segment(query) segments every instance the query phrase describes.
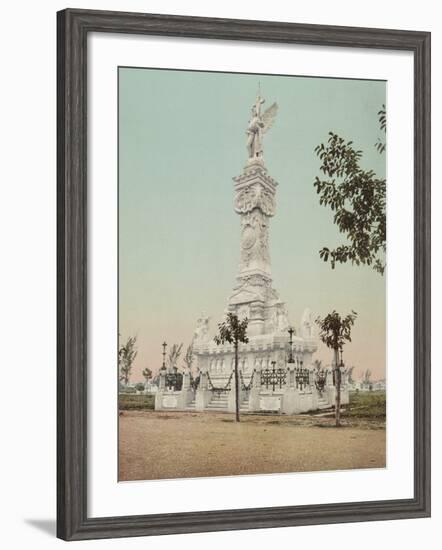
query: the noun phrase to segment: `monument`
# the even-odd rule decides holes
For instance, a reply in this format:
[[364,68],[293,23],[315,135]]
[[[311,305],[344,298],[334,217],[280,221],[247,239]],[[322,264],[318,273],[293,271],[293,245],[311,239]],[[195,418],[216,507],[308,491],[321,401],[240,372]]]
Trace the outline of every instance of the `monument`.
[[[234,288],[228,299],[225,313],[234,313],[240,318],[248,318],[248,343],[239,345],[239,362],[242,411],[275,411],[291,414],[329,406],[333,403],[334,393],[331,373],[315,373],[312,363],[312,355],[317,349],[312,315],[309,309],[305,309],[297,331],[289,325],[287,308],[273,285],[269,240],[270,222],[276,213],[276,194],[278,183],[270,176],[264,162],[263,139],[274,123],[279,108],[276,102],[263,111],[264,99],[258,93],[246,131],[248,159],[242,173],[234,178],[234,210],[238,214],[240,223],[240,255],[239,270]],[[232,344],[217,345],[214,340],[217,327],[210,331],[210,318],[203,314],[198,320],[193,339],[193,351],[197,375],[194,380],[191,372],[185,372],[182,390],[189,392],[178,401],[187,404],[184,408],[200,410],[234,410],[233,372],[234,368],[234,352]],[[168,408],[162,406],[161,395],[157,395],[156,408]],[[344,389],[342,400],[346,401]]]

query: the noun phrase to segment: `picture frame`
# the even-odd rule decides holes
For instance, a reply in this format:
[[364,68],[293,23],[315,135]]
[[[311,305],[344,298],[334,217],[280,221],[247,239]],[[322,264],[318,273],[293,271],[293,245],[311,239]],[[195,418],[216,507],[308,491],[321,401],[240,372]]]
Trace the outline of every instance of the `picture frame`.
[[[69,9],[57,13],[57,321],[57,536],[65,540],[75,540],[293,526],[428,517],[430,513],[430,130],[430,33],[424,32],[195,17]],[[414,498],[407,499],[242,509],[217,510],[111,517],[88,517],[87,464],[88,405],[87,400],[88,299],[87,290],[88,267],[87,160],[87,113],[88,33],[116,33],[209,39],[376,49],[413,52],[414,62]]]

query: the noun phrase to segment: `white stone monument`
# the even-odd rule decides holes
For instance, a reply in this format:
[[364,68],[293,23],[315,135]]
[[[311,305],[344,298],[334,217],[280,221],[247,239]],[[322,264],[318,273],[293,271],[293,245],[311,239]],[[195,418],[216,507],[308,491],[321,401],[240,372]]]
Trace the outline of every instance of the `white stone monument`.
[[[263,137],[273,124],[279,107],[274,103],[261,114],[264,99],[258,94],[247,130],[247,143],[248,159],[243,173],[234,178],[234,209],[240,219],[240,260],[237,281],[229,298],[226,310],[249,320],[247,333],[250,342],[240,346],[240,365],[245,386],[249,383],[253,372],[272,367],[273,361],[277,368],[287,368],[287,355],[289,351],[288,316],[286,307],[273,286],[269,242],[270,222],[276,211],[276,192],[278,184],[268,173],[263,156]],[[208,317],[199,319],[195,334],[194,347],[197,368],[201,372],[208,373],[213,384],[219,387],[226,383],[233,367],[233,349],[230,345],[218,346],[213,341],[214,334],[209,334]],[[310,367],[313,353],[317,348],[310,312],[306,310],[301,323],[301,333],[293,337],[293,354],[296,364]],[[216,332],[216,327],[212,327],[212,332]]]
[[[240,220],[240,259],[238,276],[224,313],[233,313],[248,320],[247,334],[249,341],[239,346],[240,411],[257,412],[261,411],[291,414],[330,407],[334,402],[335,391],[330,371],[319,373],[312,367],[312,354],[318,349],[313,318],[309,309],[304,310],[298,331],[290,326],[286,306],[273,286],[269,244],[270,219],[275,215],[277,182],[270,176],[264,164],[263,151],[263,138],[274,122],[278,107],[275,102],[261,114],[264,101],[258,94],[247,130],[247,145],[248,159],[242,174],[234,178],[234,209]],[[218,326],[210,328],[210,318],[202,313],[197,322],[192,342],[197,374],[194,378],[188,368],[184,373],[182,388],[170,387],[165,368],[160,373],[160,384],[155,403],[156,410],[175,408],[182,410],[221,410],[233,412],[235,408],[234,345],[217,345],[214,340]],[[342,404],[348,403],[348,392],[344,383],[341,395]]]

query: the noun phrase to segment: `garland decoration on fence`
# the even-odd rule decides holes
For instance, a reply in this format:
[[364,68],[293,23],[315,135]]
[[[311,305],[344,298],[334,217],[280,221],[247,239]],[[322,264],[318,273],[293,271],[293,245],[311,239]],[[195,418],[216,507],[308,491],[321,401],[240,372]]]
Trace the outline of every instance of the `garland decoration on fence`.
[[209,389],[214,393],[218,394],[218,396],[222,393],[229,391],[230,391],[231,387],[231,382],[233,374],[234,371],[232,370],[227,382],[224,387],[218,387],[214,385],[212,381],[209,373],[207,373],[208,379]]
[[243,375],[242,371],[240,371],[240,375],[241,389],[244,391],[250,391],[250,390],[252,386],[255,373],[256,372],[254,368],[248,384],[247,385],[245,384]]

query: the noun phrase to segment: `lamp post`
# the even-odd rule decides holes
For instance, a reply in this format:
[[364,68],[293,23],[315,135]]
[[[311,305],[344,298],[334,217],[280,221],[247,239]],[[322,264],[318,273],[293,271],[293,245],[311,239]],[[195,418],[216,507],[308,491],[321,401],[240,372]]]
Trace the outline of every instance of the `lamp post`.
[[164,341],[162,345],[163,349],[163,353],[162,351],[163,359],[161,370],[166,370],[165,358],[166,354],[167,343],[165,342]]
[[294,363],[293,352],[293,335],[295,332],[295,330],[291,326],[288,330],[288,332],[290,336],[290,343],[289,358],[288,363]]

